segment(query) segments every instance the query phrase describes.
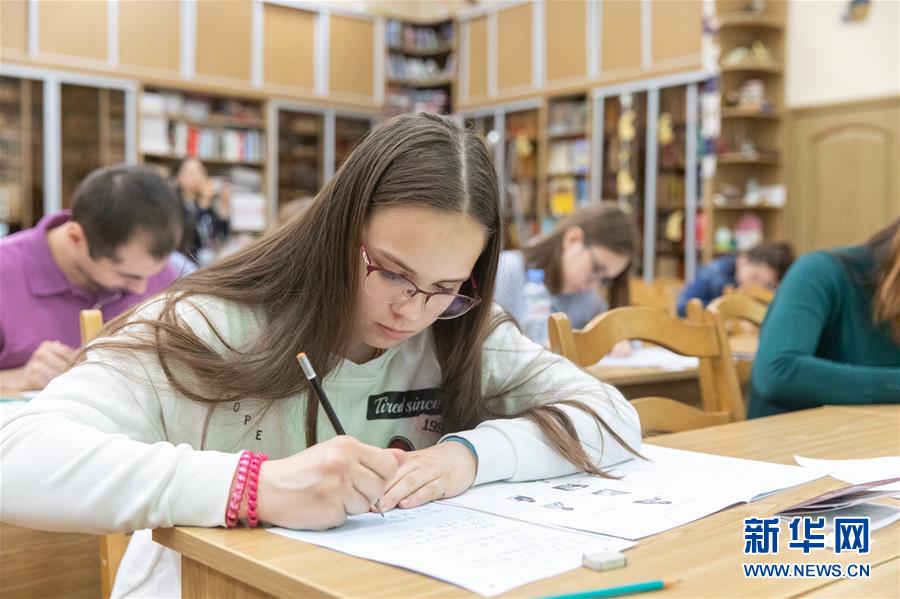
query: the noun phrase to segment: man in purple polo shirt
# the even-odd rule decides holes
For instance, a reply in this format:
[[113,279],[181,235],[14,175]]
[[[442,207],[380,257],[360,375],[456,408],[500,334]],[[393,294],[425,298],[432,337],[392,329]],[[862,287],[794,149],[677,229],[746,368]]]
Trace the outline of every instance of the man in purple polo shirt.
[[46,216],[34,228],[19,232],[0,241],[0,385],[4,389],[40,389],[70,365],[80,341],[79,312],[85,309],[101,309],[105,322],[167,287],[179,275],[169,263],[169,256],[179,243],[182,227],[182,210],[174,190],[159,174],[147,167],[116,166],[96,170],[81,182],[74,194],[71,210]]

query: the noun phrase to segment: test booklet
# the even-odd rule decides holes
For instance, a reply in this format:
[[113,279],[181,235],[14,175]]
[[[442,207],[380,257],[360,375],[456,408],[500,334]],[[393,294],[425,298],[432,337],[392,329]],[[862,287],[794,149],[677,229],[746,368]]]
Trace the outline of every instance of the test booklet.
[[741,502],[746,502],[825,476],[821,472],[799,467],[644,445],[640,452],[647,460],[636,458],[608,469],[617,479],[581,474],[522,483],[493,483],[476,487],[457,497],[413,509],[351,517],[341,528],[318,532],[271,528],[271,532],[359,557],[414,570],[488,597],[579,567],[584,553],[599,551],[621,551],[637,544],[635,540],[685,524]]

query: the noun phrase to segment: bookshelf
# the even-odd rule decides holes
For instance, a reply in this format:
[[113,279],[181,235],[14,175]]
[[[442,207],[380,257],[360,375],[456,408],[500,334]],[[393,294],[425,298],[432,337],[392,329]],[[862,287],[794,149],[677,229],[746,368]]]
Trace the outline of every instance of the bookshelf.
[[547,210],[539,203],[539,166],[542,155],[542,150],[539,139],[539,108],[504,112],[504,182],[502,186],[505,227],[505,248],[519,248],[528,238],[538,233],[543,215]]
[[446,21],[430,25],[409,23],[391,18],[386,25],[387,54],[386,71],[386,88],[384,112],[387,117],[408,112],[431,112],[449,115],[453,109],[453,88],[456,75],[456,41],[453,21]]
[[[686,85],[660,89],[659,95],[659,115],[657,119],[657,159],[655,257],[654,276],[685,278],[685,223],[686,217],[685,184],[687,164],[686,123],[687,105],[687,94]],[[694,172],[695,178],[700,173]]]
[[0,236],[33,226],[43,215],[43,163],[42,82],[3,76],[0,80]]
[[364,138],[372,126],[372,119],[361,117],[343,116],[339,115],[335,117],[335,171],[337,170],[356,145]]
[[[646,162],[647,112],[647,91],[633,91],[604,97],[602,104],[602,156],[603,160],[600,189],[601,199],[616,202],[631,214],[638,233],[638,247],[644,247],[655,234],[644,230],[646,198],[645,197]],[[633,272],[637,276],[643,274],[643,262],[639,255]]]
[[315,195],[323,184],[324,120],[323,114],[283,109],[278,111],[278,178],[278,202],[279,206],[299,197]]
[[589,102],[586,94],[582,94],[549,98],[547,106],[546,140],[547,145],[546,176],[547,199],[540,216],[541,231],[549,231],[560,217],[570,214],[589,201],[589,192],[591,149],[589,122]]
[[73,194],[80,181],[96,168],[125,163],[125,120],[124,111],[125,93],[119,90],[103,89],[77,85],[63,84],[60,91],[61,95],[62,150],[61,163],[63,207],[70,208]]
[[140,91],[139,110],[139,150],[141,162],[156,167],[164,176],[173,177],[179,161],[186,157],[197,157],[202,161],[210,177],[231,187],[232,230],[254,232],[259,231],[265,217],[264,179],[265,163],[265,121],[262,101],[197,93],[165,88],[145,87]]
[[759,11],[748,10],[755,5],[738,0],[716,0],[720,52],[721,130],[716,145],[716,171],[704,200],[707,222],[704,244],[704,259],[708,261],[718,255],[737,249],[744,249],[759,240],[776,240],[785,238],[784,206],[786,199],[786,171],[784,163],[786,148],[786,127],[784,121],[785,2],[765,2]]

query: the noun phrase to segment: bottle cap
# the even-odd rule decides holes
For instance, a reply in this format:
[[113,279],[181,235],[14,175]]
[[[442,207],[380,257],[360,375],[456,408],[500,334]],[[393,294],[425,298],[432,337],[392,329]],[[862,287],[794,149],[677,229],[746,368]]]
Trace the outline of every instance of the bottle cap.
[[544,280],[544,271],[541,269],[528,269],[527,274],[527,281],[533,283],[539,283],[543,284]]

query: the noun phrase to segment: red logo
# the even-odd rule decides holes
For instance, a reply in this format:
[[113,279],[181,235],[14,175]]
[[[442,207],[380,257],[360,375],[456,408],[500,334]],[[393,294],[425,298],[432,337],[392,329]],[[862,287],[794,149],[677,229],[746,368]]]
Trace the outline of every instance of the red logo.
[[398,435],[391,438],[388,444],[387,448],[396,449],[400,449],[404,451],[413,451],[414,447],[412,443],[406,438]]

